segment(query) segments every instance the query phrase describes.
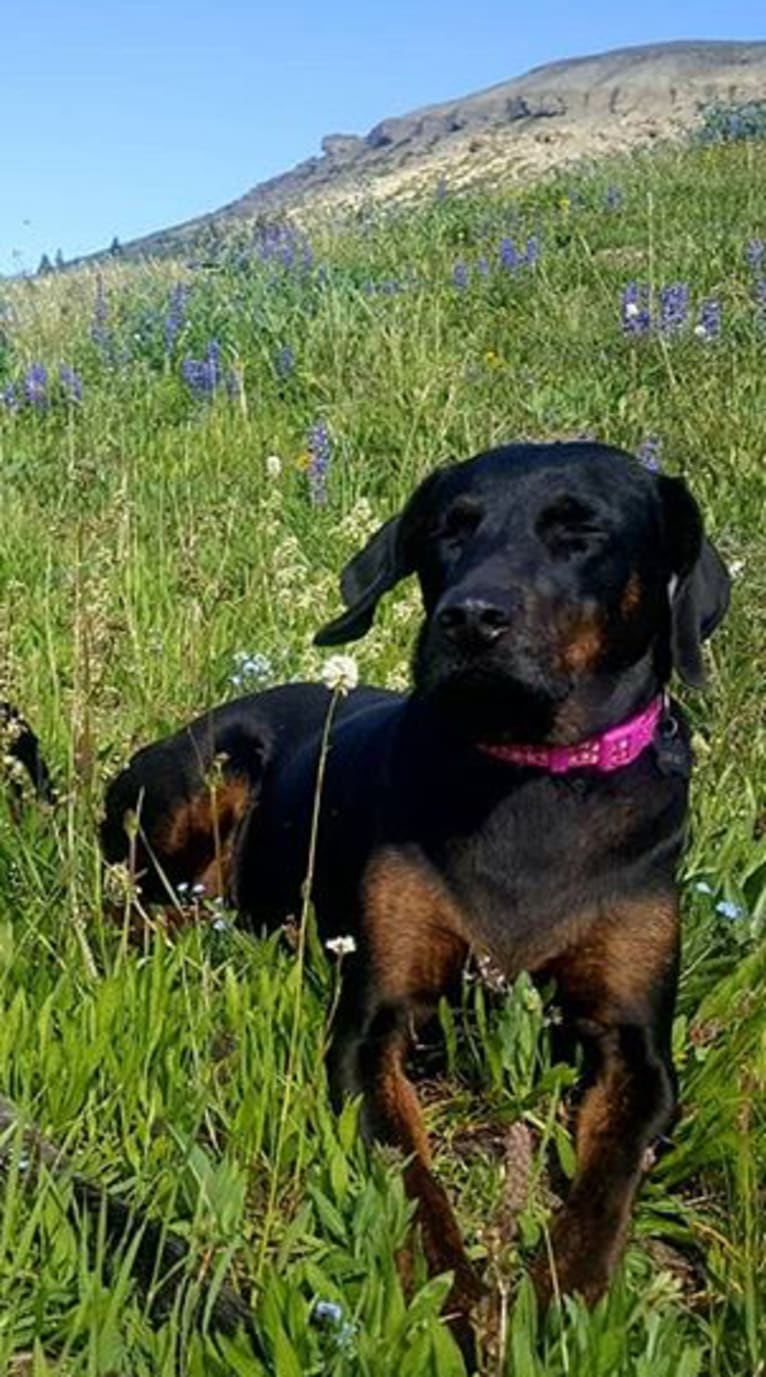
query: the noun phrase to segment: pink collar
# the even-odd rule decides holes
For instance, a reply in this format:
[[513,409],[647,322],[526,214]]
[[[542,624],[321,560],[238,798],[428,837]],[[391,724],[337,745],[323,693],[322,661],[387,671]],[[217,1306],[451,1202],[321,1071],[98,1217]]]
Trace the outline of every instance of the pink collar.
[[563,774],[575,769],[590,768],[606,773],[625,767],[638,758],[651,743],[664,708],[664,696],[658,696],[640,713],[603,733],[586,739],[573,746],[560,746],[478,743],[478,749],[502,762],[542,769],[554,774]]

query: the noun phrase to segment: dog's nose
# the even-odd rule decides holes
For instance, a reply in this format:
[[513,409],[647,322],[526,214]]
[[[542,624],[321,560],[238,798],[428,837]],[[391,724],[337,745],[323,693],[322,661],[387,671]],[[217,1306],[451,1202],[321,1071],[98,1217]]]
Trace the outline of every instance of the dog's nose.
[[510,620],[507,611],[492,602],[479,597],[469,597],[443,605],[437,614],[437,621],[444,634],[454,641],[471,641],[484,644],[489,644],[497,640],[510,625]]

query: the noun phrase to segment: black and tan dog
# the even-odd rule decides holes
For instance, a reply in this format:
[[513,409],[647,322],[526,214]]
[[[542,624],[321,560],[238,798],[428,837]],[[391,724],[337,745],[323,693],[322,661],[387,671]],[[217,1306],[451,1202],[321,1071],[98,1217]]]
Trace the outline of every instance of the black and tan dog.
[[[564,1013],[585,1046],[587,1074],[577,1127],[577,1174],[552,1232],[556,1286],[594,1300],[603,1291],[620,1252],[646,1149],[672,1118],[675,1094],[670,1039],[679,947],[675,870],[683,842],[690,763],[688,730],[664,691],[673,670],[695,687],[704,680],[700,645],[726,613],[729,585],[725,567],[704,534],[698,509],[681,479],[652,475],[622,451],[594,444],[511,445],[435,471],[344,571],[341,584],[347,610],[316,637],[323,646],[354,640],[368,631],[380,597],[410,573],[419,577],[425,613],[415,653],[411,695],[360,688],[338,703],[326,768],[312,893],[321,934],[354,936],[328,1066],[334,1098],[361,1093],[368,1134],[400,1145],[410,1158],[406,1171],[431,1269],[455,1272],[450,1306],[459,1342],[470,1353],[469,1313],[479,1289],[445,1193],[434,1177],[415,1091],[404,1071],[410,1030],[454,986],[469,951],[486,952],[509,977],[524,969],[555,979]],[[320,743],[330,696],[323,686],[296,684],[257,694],[209,712],[176,735],[139,753],[109,789],[102,839],[108,861],[128,858],[124,816],[139,812],[140,828],[133,852],[148,900],[162,900],[180,880],[226,891],[247,922],[272,927],[300,909]],[[544,1261],[536,1271],[539,1294],[546,1301],[554,1281]]]

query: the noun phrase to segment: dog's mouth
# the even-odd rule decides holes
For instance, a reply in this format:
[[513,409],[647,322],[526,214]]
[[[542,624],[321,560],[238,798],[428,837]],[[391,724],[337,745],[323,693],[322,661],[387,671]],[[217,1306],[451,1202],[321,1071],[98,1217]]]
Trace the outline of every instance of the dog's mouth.
[[508,646],[506,636],[490,650],[475,654],[433,649],[426,635],[417,645],[413,665],[413,676],[417,694],[428,701],[461,737],[475,741],[514,741],[543,742],[551,737],[560,710],[572,691],[572,677],[530,654],[521,646]]

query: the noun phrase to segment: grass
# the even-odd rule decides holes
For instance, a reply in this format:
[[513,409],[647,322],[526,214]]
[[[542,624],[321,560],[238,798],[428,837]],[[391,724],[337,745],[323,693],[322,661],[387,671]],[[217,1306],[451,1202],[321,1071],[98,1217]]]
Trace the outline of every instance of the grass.
[[[203,242],[189,263],[122,264],[0,285],[0,386],[21,395],[32,364],[46,365],[45,403],[0,404],[0,661],[3,689],[34,721],[58,778],[62,799],[51,816],[0,817],[0,1088],[62,1145],[77,1170],[122,1193],[189,1238],[198,1267],[251,1289],[266,1364],[239,1338],[216,1345],[190,1324],[190,1293],[154,1328],[121,1260],[109,1271],[99,1230],[67,1214],[67,1181],[47,1179],[30,1195],[17,1157],[6,1183],[0,1231],[0,1371],[19,1374],[333,1374],[461,1374],[463,1365],[438,1315],[447,1287],[416,1272],[414,1296],[404,1297],[393,1260],[409,1219],[396,1162],[359,1147],[353,1106],[337,1121],[329,1111],[321,1062],[325,1009],[343,969],[310,952],[304,979],[286,943],[206,921],[171,940],[158,933],[137,950],[106,920],[95,832],[103,781],[134,748],[215,702],[262,683],[319,673],[311,633],[338,608],[337,570],[434,463],[512,438],[587,433],[632,448],[659,437],[664,467],[687,475],[718,545],[738,570],[732,613],[710,651],[710,694],[687,697],[699,755],[684,881],[685,951],[675,1039],[684,1110],[673,1144],[642,1189],[628,1254],[608,1298],[590,1315],[573,1302],[544,1322],[536,1317],[523,1269],[543,1237],[557,1175],[571,1173],[572,1147],[563,1112],[568,1073],[550,1063],[550,1013],[524,981],[497,1002],[469,983],[462,1012],[443,1011],[448,1073],[425,1088],[439,1172],[450,1188],[472,1252],[501,1298],[505,1352],[489,1351],[487,1373],[545,1377],[737,1377],[766,1370],[766,1259],[761,1240],[766,1174],[766,738],[763,723],[766,294],[751,240],[766,235],[766,147],[753,143],[660,151],[546,183],[524,193],[438,198],[420,208],[311,225],[312,264],[298,233]],[[358,654],[364,679],[403,685],[418,601],[410,588],[389,600]],[[691,320],[676,332],[623,333],[619,298],[629,281],[649,284],[655,316],[663,284],[689,283]],[[312,502],[307,434],[321,421],[332,439],[325,503]],[[207,360],[211,339],[220,345],[220,388],[195,398],[182,372],[183,359]],[[539,236],[538,261],[512,270],[499,265],[503,238],[521,247]],[[704,340],[693,330],[702,301],[721,302],[721,337]],[[309,1322],[317,1298],[341,1306],[338,1324]],[[166,322],[177,283],[190,288],[176,333]],[[82,377],[82,399],[53,377],[62,363]],[[468,266],[468,286],[455,286],[456,264]]]

